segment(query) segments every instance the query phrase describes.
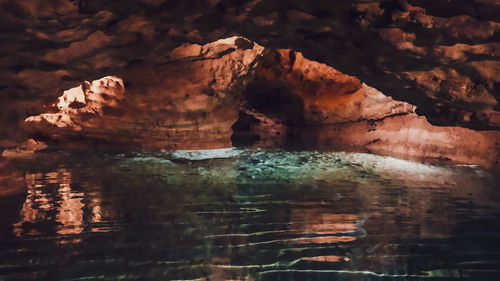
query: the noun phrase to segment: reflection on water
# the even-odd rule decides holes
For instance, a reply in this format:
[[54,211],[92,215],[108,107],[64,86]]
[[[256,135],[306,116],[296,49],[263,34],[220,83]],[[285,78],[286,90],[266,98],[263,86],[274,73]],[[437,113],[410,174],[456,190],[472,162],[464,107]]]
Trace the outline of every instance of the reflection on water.
[[[86,186],[89,182],[82,183],[87,188],[86,192],[75,190],[72,186],[72,173],[67,169],[62,168],[55,171],[43,173],[26,173],[24,177],[27,189],[27,193],[26,198],[19,215],[20,218],[18,222],[13,224],[13,234],[17,237],[33,235],[52,235],[55,227],[55,234],[64,235],[68,235],[81,234],[87,226],[87,231],[91,232],[110,231],[109,227],[102,227],[98,224],[107,219],[112,220],[113,213],[112,210],[104,209],[101,205],[101,196],[98,185]],[[80,242],[81,238],[71,240],[61,240],[60,243],[75,242]]]
[[[356,234],[357,231],[356,226],[357,216],[350,214],[338,214],[324,213],[325,209],[292,209],[290,217],[291,224],[290,231],[292,233],[301,235],[304,237],[295,238],[290,241],[291,242],[299,244],[333,244],[343,242],[350,242],[357,239],[355,235],[348,235],[351,234]],[[309,258],[304,258],[307,260],[312,260]]]
[[[227,158],[217,159],[195,155],[196,159],[189,158],[192,153],[162,154],[96,154],[83,153],[42,155],[30,162],[10,163],[15,179],[2,181],[0,201],[0,233],[4,239],[0,240],[0,280],[314,280],[497,280],[500,276],[500,191],[497,185],[499,176],[477,168],[434,166],[363,154],[248,150],[231,151]],[[25,191],[12,194],[12,184],[24,180]]]

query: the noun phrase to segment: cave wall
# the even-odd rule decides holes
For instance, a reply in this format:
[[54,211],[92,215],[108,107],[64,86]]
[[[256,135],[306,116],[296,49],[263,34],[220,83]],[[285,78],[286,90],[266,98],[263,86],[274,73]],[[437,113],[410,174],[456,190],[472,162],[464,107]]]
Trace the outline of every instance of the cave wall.
[[[108,1],[84,0],[23,1],[0,0],[0,102],[1,147],[13,146],[30,133],[43,131],[48,137],[71,136],[77,138],[90,137],[107,141],[126,140],[146,146],[172,148],[187,146],[185,140],[191,138],[192,148],[230,146],[231,126],[242,113],[252,115],[255,127],[284,135],[286,130],[296,135],[300,126],[327,126],[357,122],[378,122],[388,117],[410,118],[426,124],[407,123],[437,131],[433,125],[444,126],[454,133],[461,130],[450,126],[470,128],[480,132],[464,130],[461,136],[489,136],[477,147],[497,153],[497,132],[500,127],[498,100],[500,95],[499,56],[500,3],[496,0],[422,1],[302,1],[240,0],[173,1],[167,0]],[[104,114],[83,117],[73,112],[82,131],[57,126],[48,130],[47,123],[25,124],[26,117],[57,113],[54,103],[63,92],[108,75],[116,75],[124,80],[125,98],[116,108],[107,106]],[[274,102],[283,116],[276,116],[271,102],[266,107],[239,110],[240,103],[258,105],[258,91],[269,86],[283,93]],[[118,127],[122,133],[111,137],[107,130]],[[213,43],[222,38],[233,38],[228,44]],[[249,82],[254,93],[247,91],[241,95]],[[246,36],[237,43],[233,35]],[[460,137],[465,147],[469,137]],[[376,137],[367,142],[383,143]]]
[[[478,129],[498,129],[500,121],[498,105],[500,95],[499,60],[500,4],[497,0],[417,1],[398,0],[358,1],[240,0],[189,0],[185,1],[159,0],[112,0],[108,1],[84,0],[22,1],[0,0],[1,45],[0,50],[0,86],[2,103],[18,98],[23,100],[38,99],[51,100],[61,92],[86,80],[92,80],[116,73],[128,65],[140,61],[147,63],[162,63],[162,54],[186,42],[204,44],[235,35],[240,35],[269,48],[286,48],[301,52],[309,59],[325,63],[344,73],[355,76],[386,94],[417,106],[419,114],[427,116],[431,123],[441,125],[457,125]],[[41,112],[40,103],[23,106],[26,110],[3,110],[2,116],[27,116],[36,111]]]
[[111,144],[118,144],[140,148],[179,149],[199,149],[218,148],[231,146],[232,125],[237,121],[239,109],[239,98],[248,81],[254,77],[255,70],[264,48],[241,37],[231,37],[201,46],[196,44],[185,44],[165,54],[162,64],[146,64],[139,62],[128,66],[114,76],[88,82],[64,92],[51,111],[25,119],[24,129],[32,135],[62,142],[82,142],[88,145],[88,139]]

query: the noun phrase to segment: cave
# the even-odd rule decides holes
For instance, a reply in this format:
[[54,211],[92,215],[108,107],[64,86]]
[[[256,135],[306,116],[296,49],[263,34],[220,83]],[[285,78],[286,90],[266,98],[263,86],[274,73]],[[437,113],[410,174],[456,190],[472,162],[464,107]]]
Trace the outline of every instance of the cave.
[[248,84],[242,94],[242,99],[237,121],[233,124],[232,129],[233,133],[231,139],[233,146],[237,147],[241,146],[245,147],[249,146],[264,147],[288,147],[297,141],[293,134],[292,127],[301,127],[304,123],[304,105],[301,98],[288,89],[281,82],[270,82],[260,78],[256,78]]
[[0,280],[498,280],[500,276],[500,173],[500,3],[496,0],[425,1],[399,0],[306,1],[300,0],[109,0],[0,0],[0,238]]

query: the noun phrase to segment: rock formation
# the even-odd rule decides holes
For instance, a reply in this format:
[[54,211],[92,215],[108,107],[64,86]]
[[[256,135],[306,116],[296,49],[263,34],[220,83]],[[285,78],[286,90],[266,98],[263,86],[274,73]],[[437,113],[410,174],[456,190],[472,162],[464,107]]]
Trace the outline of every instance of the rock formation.
[[[315,140],[333,139],[315,129],[324,126],[368,126],[370,131],[345,142],[355,143],[367,150],[382,153],[383,137],[378,135],[392,119],[416,127],[427,132],[447,131],[453,143],[442,142],[435,138],[423,139],[418,143],[429,142],[452,150],[430,149],[441,153],[425,153],[405,148],[403,154],[445,156],[456,153],[470,155],[457,157],[456,161],[477,162],[486,150],[493,152],[485,156],[491,164],[498,152],[498,133],[500,129],[499,92],[499,65],[500,3],[494,0],[420,1],[341,0],[337,1],[205,0],[172,1],[168,0],[111,0],[106,2],[91,0],[22,1],[0,0],[0,105],[0,146],[10,148],[26,139],[24,127],[35,136],[49,139],[96,140],[142,147],[181,148],[212,148],[229,146],[233,123],[237,135],[239,128],[252,127],[250,135],[258,134],[257,127],[275,136],[267,142],[273,143],[280,138],[307,136],[306,131],[315,131]],[[92,82],[109,75],[122,79],[123,98],[100,89],[91,94]],[[64,103],[56,99],[69,88],[67,99]],[[393,140],[404,140],[403,129]],[[470,139],[481,139],[481,145],[472,144]],[[344,135],[335,137],[337,145],[344,139]],[[453,150],[454,145],[461,148],[459,153]],[[477,130],[460,129],[454,125]]]
[[28,139],[27,141],[21,144],[15,148],[6,149],[2,152],[1,156],[7,158],[21,158],[28,157],[32,155],[37,152],[41,151],[47,148],[48,146],[47,144],[41,141],[38,141],[34,139]]
[[[276,131],[289,135],[294,142],[314,148],[320,147],[356,151],[362,151],[391,156],[415,159],[443,159],[461,163],[478,164],[489,167],[499,167],[500,151],[500,131],[485,131],[481,132],[459,127],[441,127],[430,124],[426,118],[415,113],[416,107],[406,102],[396,101],[373,88],[361,82],[355,77],[349,76],[323,64],[306,59],[299,53],[289,50],[269,51],[257,71],[257,76],[244,94],[246,99],[245,106],[254,111],[263,112],[274,118],[274,123],[264,120],[259,123],[256,114],[246,113],[247,118],[255,117],[245,122],[251,125],[247,130],[253,130],[253,139],[262,139],[264,145],[269,143],[267,136],[255,130]],[[245,127],[244,122],[239,120],[238,127]],[[285,139],[281,144],[287,144]]]
[[92,120],[96,117],[102,117],[105,108],[116,108],[121,100],[124,98],[124,84],[122,79],[112,76],[108,76],[92,82],[85,81],[82,85],[72,88],[64,92],[55,105],[58,111],[57,113],[45,113],[37,116],[33,116],[26,119],[27,126],[40,126],[36,129],[46,132],[52,130],[66,130],[74,132],[80,132],[87,121]]
[[246,84],[254,75],[258,59],[264,48],[241,37],[232,37],[201,46],[196,44],[185,44],[166,54],[162,64],[154,65],[134,64],[118,74],[120,78],[110,76],[72,88],[59,97],[53,113],[45,113],[25,119],[27,129],[34,134],[54,139],[89,140],[147,148],[174,149],[178,148],[189,149],[214,148],[227,147],[231,145],[232,125],[238,118],[239,103],[238,99]]
[[[278,50],[273,52],[269,52],[263,60],[262,67],[258,67],[257,78],[265,84],[279,84],[288,89],[291,95],[298,96],[303,106],[301,112],[293,111],[293,115],[302,114],[304,124],[312,125],[341,123],[371,119],[379,119],[394,115],[414,112],[414,107],[408,103],[395,101],[376,90],[362,83],[356,77],[350,76],[324,64],[305,59],[301,53],[290,50]],[[248,93],[254,95],[259,93]]]
[[500,4],[495,0],[459,0],[452,2],[445,0],[426,1],[404,0],[400,1],[362,0],[317,1],[311,2],[295,0],[200,0],[173,1],[167,0],[109,0],[105,5],[95,0],[20,1],[0,0],[2,43],[0,47],[0,99],[3,104],[12,104],[1,112],[2,125],[11,137],[17,130],[17,126],[25,117],[44,111],[41,105],[85,80],[94,80],[110,74],[117,74],[127,66],[139,62],[164,63],[162,55],[184,43],[195,43],[201,45],[238,34],[273,49],[288,48],[302,53],[309,59],[324,63],[344,73],[355,76],[389,96],[416,105],[420,115],[425,115],[435,125],[458,125],[475,129],[499,129],[499,56]]
[[62,141],[88,140],[146,148],[169,149],[198,149],[231,147],[231,136],[236,142],[250,138],[260,141],[261,145],[284,145],[290,140],[322,147],[373,152],[379,154],[403,157],[447,159],[463,163],[473,163],[491,167],[498,166],[500,132],[480,132],[458,127],[436,127],[415,113],[415,106],[392,98],[365,84],[355,77],[344,74],[324,64],[305,59],[301,53],[282,49],[274,50],[266,49],[242,37],[232,37],[204,45],[185,44],[163,55],[166,63],[158,65],[133,64],[118,74],[121,78],[110,76],[66,90],[53,107],[56,111],[26,118],[26,127],[35,135]]

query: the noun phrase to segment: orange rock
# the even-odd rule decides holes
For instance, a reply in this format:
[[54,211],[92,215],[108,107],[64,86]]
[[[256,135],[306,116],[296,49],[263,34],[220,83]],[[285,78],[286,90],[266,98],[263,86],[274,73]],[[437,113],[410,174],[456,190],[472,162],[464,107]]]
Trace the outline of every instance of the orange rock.
[[342,73],[324,64],[305,59],[302,54],[289,50],[279,50],[271,52],[265,57],[262,65],[257,72],[257,78],[271,82],[278,81],[293,93],[300,97],[304,107],[304,117],[306,123],[319,124],[337,123],[355,121],[366,119],[379,119],[389,115],[405,113],[414,111],[414,107],[406,103],[395,101],[374,89],[363,84],[357,78]]
[[415,113],[378,120],[371,120],[349,123],[300,128],[300,133],[304,141],[314,143],[319,146],[351,151],[364,151],[376,154],[415,160],[447,160],[455,163],[474,164],[495,169],[500,169],[500,131],[485,131],[481,132],[459,127],[446,127],[434,126],[427,122],[425,117],[419,117]]
[[[254,75],[255,69],[264,48],[241,37],[231,37],[201,46],[197,45],[182,45],[166,56],[169,62],[159,65],[148,65],[138,64],[130,67],[118,74],[121,78],[110,76],[65,91],[56,104],[59,111],[26,118],[26,127],[32,132],[36,132],[54,139],[58,139],[78,136],[83,138],[128,145],[169,149],[178,148],[188,149],[205,148],[219,148],[231,146],[232,125],[237,121],[240,95],[247,83]],[[124,81],[130,84],[124,93]]]

